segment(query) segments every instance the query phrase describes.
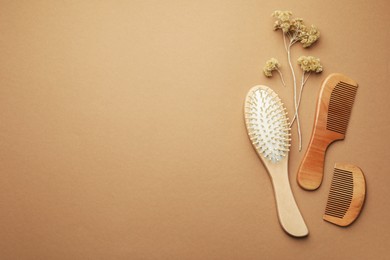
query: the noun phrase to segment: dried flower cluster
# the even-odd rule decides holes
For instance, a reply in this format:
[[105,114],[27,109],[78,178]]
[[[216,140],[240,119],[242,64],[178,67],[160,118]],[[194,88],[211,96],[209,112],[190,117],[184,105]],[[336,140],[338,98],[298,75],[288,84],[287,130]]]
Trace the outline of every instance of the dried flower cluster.
[[279,69],[280,65],[279,61],[277,59],[273,58],[272,58],[267,61],[263,70],[265,75],[265,76],[270,77],[272,76],[272,71],[277,70]]
[[276,71],[279,73],[283,86],[285,86],[285,83],[282,72],[279,70],[280,66],[280,64],[278,60],[274,58],[272,58],[267,61],[263,69],[264,75],[267,77],[272,77],[272,71]]
[[274,30],[281,29],[282,29],[284,33],[287,33],[289,31],[291,26],[291,22],[290,17],[292,16],[292,12],[290,11],[284,11],[276,10],[278,11],[273,11],[275,12],[271,15],[277,19],[275,22],[274,26]]
[[277,10],[271,15],[276,18],[274,25],[274,30],[281,29],[284,34],[287,34],[291,41],[297,42],[301,42],[303,47],[306,48],[310,46],[318,40],[320,36],[320,33],[317,28],[313,25],[309,28],[304,24],[303,19],[299,18],[291,19],[292,13],[291,11],[283,11]]
[[320,63],[320,59],[312,56],[300,56],[298,59],[298,63],[303,71],[306,72],[314,72],[318,73],[322,72],[323,69],[321,64]]
[[[292,126],[296,119],[297,124],[299,144],[299,152],[301,149],[302,143],[299,114],[299,108],[304,85],[312,72],[318,73],[322,72],[323,68],[319,59],[312,56],[302,56],[298,58],[298,64],[302,70],[302,75],[300,87],[299,98],[297,94],[297,81],[294,69],[291,60],[291,48],[295,43],[300,42],[303,48],[311,47],[320,37],[320,33],[316,26],[312,25],[310,27],[306,26],[301,18],[292,18],[292,11],[283,11],[277,10],[272,13],[272,16],[277,19],[274,24],[274,30],[281,30],[282,32],[284,46],[287,54],[288,62],[290,68],[293,81],[294,93],[294,101],[295,115],[291,122],[290,126]],[[265,76],[270,77],[272,76],[272,71],[277,71],[281,78],[283,84],[285,87],[285,82],[282,74],[280,70],[280,63],[274,58],[267,61],[263,70]]]
[[311,26],[310,30],[305,30],[300,37],[300,42],[301,42],[303,47],[306,48],[310,46],[318,40],[320,36],[320,33],[316,27],[317,26],[312,25]]

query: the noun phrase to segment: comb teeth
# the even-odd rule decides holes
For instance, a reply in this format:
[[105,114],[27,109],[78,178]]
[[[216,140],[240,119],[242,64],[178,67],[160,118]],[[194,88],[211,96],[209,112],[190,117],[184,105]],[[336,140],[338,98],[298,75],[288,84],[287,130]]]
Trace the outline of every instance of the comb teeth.
[[325,212],[323,219],[336,225],[343,226],[347,226],[354,222],[359,215],[364,204],[366,191],[366,184],[363,172],[360,168],[354,165],[346,163],[335,163],[334,172],[331,185]]
[[325,211],[325,214],[331,216],[338,218],[344,218],[344,217],[350,206],[352,200],[353,194],[353,179],[352,172],[336,168],[335,167],[331,186]]
[[356,86],[340,81],[335,87],[331,94],[328,112],[327,126],[327,130],[328,130],[342,134],[345,134],[348,125],[351,112],[357,90],[357,86]]

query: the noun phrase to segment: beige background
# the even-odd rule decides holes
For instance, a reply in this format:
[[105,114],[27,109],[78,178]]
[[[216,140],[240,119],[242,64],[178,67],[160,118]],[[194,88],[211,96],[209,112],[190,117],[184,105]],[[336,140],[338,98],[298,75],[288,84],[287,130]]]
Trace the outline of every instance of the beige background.
[[[0,259],[315,259],[388,259],[390,234],[389,215],[390,175],[388,171],[390,118],[389,113],[389,21],[390,1],[345,0],[325,1],[242,1],[236,0],[174,1],[12,1],[0,0]],[[291,88],[283,89],[278,78],[266,79],[261,72],[264,62],[272,56],[282,61],[284,73],[288,73],[280,32],[272,31],[273,20],[269,15],[276,9],[288,9],[319,27],[323,36],[312,49],[304,50],[297,44],[293,50],[294,60],[301,54],[319,56],[324,66],[324,74],[309,79],[302,106],[303,148],[307,148],[314,116],[315,103],[321,81],[331,72],[342,72],[355,79],[360,84],[346,140],[332,145],[327,155],[324,183],[317,192],[307,192],[300,189],[295,182],[296,172],[303,154],[298,152],[295,138],[290,155],[290,175],[292,188],[310,231],[308,239],[295,239],[285,234],[278,224],[270,179],[247,139],[243,116],[243,99],[251,86],[265,83],[279,93],[291,114]],[[350,228],[340,228],[322,221],[333,165],[337,161],[348,161],[358,165],[365,171],[368,187],[366,205],[359,219]]]

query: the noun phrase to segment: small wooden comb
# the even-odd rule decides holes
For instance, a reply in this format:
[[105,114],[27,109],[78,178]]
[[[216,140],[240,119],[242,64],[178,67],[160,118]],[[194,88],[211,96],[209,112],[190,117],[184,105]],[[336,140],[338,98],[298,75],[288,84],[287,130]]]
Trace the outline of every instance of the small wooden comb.
[[326,207],[323,217],[324,220],[340,226],[347,226],[354,222],[360,213],[365,200],[366,188],[365,178],[361,169],[354,165],[346,163],[336,163],[334,169],[334,173]]
[[298,183],[303,189],[310,190],[314,190],[318,188],[322,181],[326,148],[334,141],[344,139],[349,121],[350,116],[357,90],[357,83],[348,77],[342,74],[335,73],[328,76],[324,81],[322,85],[317,103],[316,114],[312,135],[308,148],[298,171],[297,178]]

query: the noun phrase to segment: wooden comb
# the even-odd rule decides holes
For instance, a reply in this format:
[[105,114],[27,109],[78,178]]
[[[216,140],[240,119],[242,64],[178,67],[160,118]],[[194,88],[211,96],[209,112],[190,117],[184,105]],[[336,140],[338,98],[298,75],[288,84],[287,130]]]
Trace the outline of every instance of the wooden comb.
[[347,226],[354,222],[359,215],[363,206],[365,200],[366,188],[365,178],[361,169],[354,165],[346,163],[335,163],[334,172],[325,212],[323,219],[334,224],[341,226]]
[[357,90],[357,83],[350,78],[342,74],[334,73],[327,77],[322,84],[317,104],[315,121],[311,138],[308,148],[298,171],[297,178],[298,183],[303,189],[310,190],[314,190],[318,188],[322,182],[325,156],[326,150],[331,143],[335,141],[344,139]]

